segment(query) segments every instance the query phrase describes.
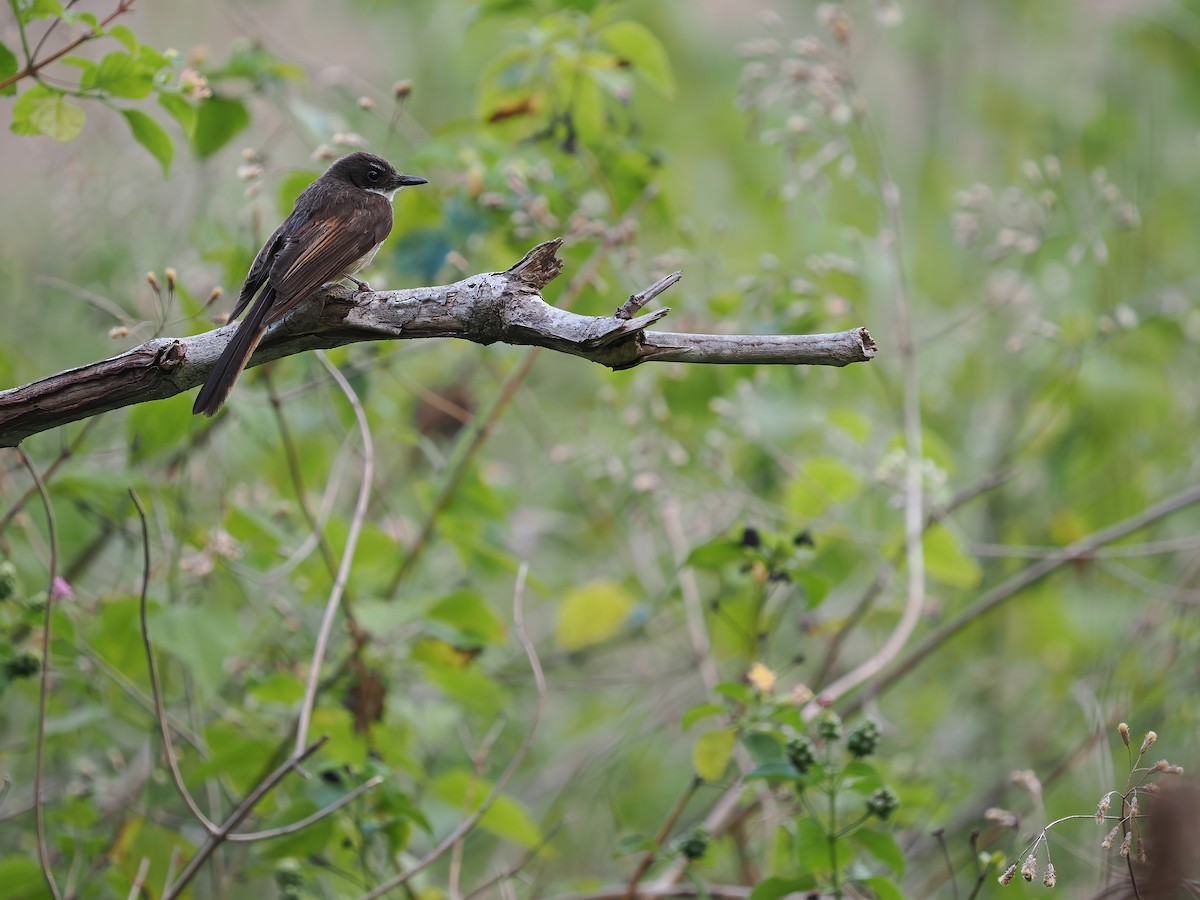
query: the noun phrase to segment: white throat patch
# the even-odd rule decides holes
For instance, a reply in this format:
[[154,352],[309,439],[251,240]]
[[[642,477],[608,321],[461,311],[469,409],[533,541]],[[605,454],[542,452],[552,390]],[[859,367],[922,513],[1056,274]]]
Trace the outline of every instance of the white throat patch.
[[390,191],[386,191],[375,188],[366,188],[367,191],[381,195],[390,201],[393,201],[396,194],[400,188],[396,188]]

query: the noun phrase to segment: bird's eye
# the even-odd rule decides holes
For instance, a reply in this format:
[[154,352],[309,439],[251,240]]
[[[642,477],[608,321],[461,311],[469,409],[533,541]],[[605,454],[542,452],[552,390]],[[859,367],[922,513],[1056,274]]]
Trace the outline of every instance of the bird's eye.
[[368,172],[368,179],[372,182],[378,181],[382,173],[380,169],[376,168],[371,168]]

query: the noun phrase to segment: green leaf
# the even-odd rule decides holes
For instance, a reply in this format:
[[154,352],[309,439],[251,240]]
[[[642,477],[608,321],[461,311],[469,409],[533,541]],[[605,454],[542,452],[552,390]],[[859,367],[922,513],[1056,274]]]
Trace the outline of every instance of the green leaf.
[[195,125],[192,140],[196,154],[202,159],[211,156],[224,146],[237,134],[249,125],[250,117],[244,103],[240,99],[223,97],[214,95],[202,101],[197,108]]
[[66,24],[76,26],[84,26],[94,31],[99,31],[99,22],[98,18],[94,13],[83,11],[75,11],[64,9],[61,19]]
[[[818,874],[832,871],[833,864],[829,837],[819,822],[808,815],[796,820],[794,838],[798,863],[803,871]],[[853,852],[844,839],[837,839],[836,844],[836,858],[843,870],[853,857]]]
[[689,709],[683,714],[681,726],[684,731],[688,730],[697,721],[714,716],[725,714],[727,710],[724,706],[713,703],[703,703]]
[[726,537],[720,537],[692,549],[686,561],[686,565],[706,569],[718,569],[731,562],[740,562],[746,558],[745,550],[741,544]]
[[864,444],[870,436],[873,424],[869,418],[856,410],[841,408],[830,412],[828,418],[830,423],[845,432],[860,444]]
[[845,463],[834,457],[812,457],[804,461],[786,490],[786,503],[789,509],[803,518],[816,518],[833,505],[844,502],[856,495],[860,486],[860,479]]
[[599,33],[599,37],[620,59],[623,63],[628,65],[660,93],[667,97],[674,96],[675,85],[667,54],[662,44],[649,29],[637,22],[624,20],[603,28]]
[[740,682],[720,682],[713,688],[713,692],[742,705],[751,705],[754,700],[754,692],[749,686]]
[[15,5],[15,11],[21,22],[26,24],[35,19],[42,18],[54,18],[62,16],[64,11],[62,3],[58,0],[23,0]]
[[800,894],[814,888],[816,883],[814,879],[810,877],[791,878],[775,877],[767,878],[756,885],[750,895],[748,900],[779,900],[793,894]]
[[426,617],[451,625],[465,637],[481,644],[493,644],[503,642],[505,635],[505,628],[501,621],[478,593],[461,589],[434,602],[426,611]]
[[327,736],[328,740],[322,749],[323,758],[336,760],[340,763],[356,766],[363,766],[368,762],[369,747],[366,736],[356,733],[354,719],[350,711],[342,707],[319,706],[313,711],[312,722],[312,734],[319,736]]
[[[229,783],[238,793],[244,793],[262,778],[262,759],[271,757],[278,745],[278,736],[260,734],[257,728],[247,725],[245,718],[239,716],[237,722],[218,720],[204,728],[204,738],[211,754],[209,758],[188,768],[185,774],[188,784],[194,786],[202,785],[206,779],[217,777]],[[314,727],[314,734],[321,735],[323,731]]]
[[[541,830],[519,803],[507,794],[502,793],[495,798],[491,807],[480,820],[480,827],[494,835],[527,848],[535,846],[542,840]],[[466,814],[476,809],[491,792],[493,784],[465,769],[457,769],[438,776],[431,788],[432,794],[440,800]]]
[[854,882],[868,888],[875,896],[876,900],[905,900],[905,896],[890,878],[883,877],[871,877]]
[[620,630],[634,604],[633,597],[618,583],[607,581],[600,581],[566,591],[559,606],[556,628],[556,640],[560,647],[569,652],[576,652],[603,642],[616,635]]
[[700,737],[693,748],[693,766],[698,776],[706,781],[715,781],[723,775],[731,759],[736,742],[737,734],[735,729],[727,728],[708,732]]
[[236,654],[242,636],[236,616],[227,609],[215,605],[197,606],[176,605],[152,611],[150,615],[150,630],[156,646],[161,653],[170,653],[182,662],[196,686],[202,689],[210,696],[215,696],[226,677],[225,662]]
[[744,776],[746,781],[758,779],[774,782],[787,780],[788,781],[795,780],[799,775],[798,771],[788,762],[775,761],[761,764]]
[[247,696],[260,704],[288,706],[300,702],[305,692],[305,684],[301,678],[288,670],[278,670],[271,673],[247,691]]
[[742,734],[741,741],[757,765],[783,761],[784,757],[783,745],[775,734],[763,731],[750,731]]
[[923,539],[926,569],[930,577],[949,586],[968,589],[978,586],[982,579],[982,569],[977,561],[963,552],[957,536],[943,525],[938,524],[927,530]]
[[186,136],[191,139],[195,129],[197,115],[196,108],[181,93],[165,92],[158,95],[159,104],[180,124]]
[[181,447],[192,421],[190,397],[181,394],[155,403],[139,404],[131,410],[126,421],[126,433],[133,461],[140,463],[164,451]]
[[46,896],[46,887],[39,864],[33,857],[11,853],[0,861],[0,884],[4,884],[5,896],[11,900],[34,900]]
[[864,796],[869,795],[884,784],[882,777],[875,768],[863,760],[859,759],[847,763],[843,770],[842,785],[846,788]]
[[92,75],[90,86],[116,96],[131,99],[141,99],[153,93],[153,75],[128,53],[117,51],[105,55]]
[[14,133],[28,135],[45,134],[61,142],[69,141],[77,137],[83,126],[86,116],[82,109],[69,103],[62,94],[38,83],[22,94],[14,104],[11,129]]
[[89,85],[93,82],[95,70],[97,69],[97,63],[94,61],[85,57],[72,55],[62,58],[59,62],[65,65],[69,65],[80,69],[80,83],[83,85]]
[[[18,70],[18,62],[17,58],[11,50],[4,44],[0,41],[0,82],[16,74]],[[17,90],[17,85],[14,83],[0,90],[0,95],[15,95]]]
[[131,54],[138,51],[139,43],[135,33],[127,26],[119,23],[111,26],[108,30],[109,35],[122,43]]
[[170,137],[160,124],[150,116],[138,110],[121,110],[122,114],[127,121],[135,139],[157,159],[163,170],[164,177],[168,176],[174,152],[174,147]]
[[138,61],[147,69],[152,73],[156,73],[161,69],[170,64],[170,59],[164,54],[155,48],[148,45],[141,45],[136,52]]
[[871,829],[861,829],[853,834],[852,840],[861,846],[874,857],[889,868],[896,876],[902,878],[905,870],[905,860],[903,852],[893,836],[889,833],[879,831]]
[[475,668],[457,668],[441,665],[430,665],[425,668],[425,677],[440,689],[448,698],[456,701],[467,708],[486,716],[495,716],[503,709],[508,701],[508,695],[502,686]]

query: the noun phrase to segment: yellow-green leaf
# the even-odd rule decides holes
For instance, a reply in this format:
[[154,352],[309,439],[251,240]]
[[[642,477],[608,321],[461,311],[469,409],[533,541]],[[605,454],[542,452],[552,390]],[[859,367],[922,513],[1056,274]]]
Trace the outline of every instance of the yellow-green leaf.
[[82,129],[86,116],[84,110],[68,102],[62,94],[38,83],[26,91],[19,97],[13,107],[11,130],[15,133],[28,135],[45,134],[62,143],[76,138]]
[[614,582],[600,581],[572,589],[565,594],[559,606],[556,633],[556,639],[560,647],[569,652],[576,652],[607,640],[618,633],[634,603],[632,596],[622,587]]
[[850,467],[836,457],[813,457],[804,461],[786,491],[788,508],[801,517],[812,518],[820,515],[833,505],[847,501],[859,491],[860,479]]
[[[542,840],[541,830],[519,803],[507,794],[502,793],[495,798],[492,805],[480,820],[480,827],[496,836],[527,848],[535,846]],[[492,790],[493,784],[465,769],[457,769],[439,776],[432,785],[432,792],[437,798],[465,814],[479,807]]]
[[708,732],[699,738],[693,749],[693,765],[698,776],[706,781],[715,781],[723,775],[731,759],[736,741],[736,731],[732,729],[721,729]]
[[115,51],[104,56],[92,75],[92,87],[119,97],[138,99],[148,96],[153,90],[153,75],[127,52]]
[[935,525],[926,532],[923,543],[926,569],[930,577],[949,586],[967,589],[977,587],[982,578],[982,569],[976,560],[964,553],[956,535],[943,525]]
[[504,639],[505,633],[504,624],[478,593],[466,590],[459,590],[442,597],[431,605],[426,612],[427,617],[450,625],[467,638],[485,644],[498,643]]
[[658,91],[669,98],[674,95],[675,85],[667,54],[659,39],[646,27],[635,21],[626,20],[617,22],[598,32],[601,39],[623,63],[628,65]]

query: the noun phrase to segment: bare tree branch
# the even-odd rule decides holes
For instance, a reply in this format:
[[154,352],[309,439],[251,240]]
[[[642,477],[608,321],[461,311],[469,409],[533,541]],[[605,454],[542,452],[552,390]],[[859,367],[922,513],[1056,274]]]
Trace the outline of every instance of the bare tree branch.
[[[877,347],[865,328],[819,335],[712,335],[645,331],[670,311],[665,308],[635,319],[629,318],[639,305],[679,280],[675,272],[631,298],[612,316],[583,316],[547,304],[540,291],[561,272],[563,262],[555,255],[563,241],[557,239],[538,245],[508,271],[474,275],[453,284],[396,291],[359,293],[340,286],[327,286],[270,329],[250,362],[250,367],[304,351],[374,340],[455,337],[486,345],[497,342],[546,348],[575,355],[620,371],[650,361],[720,364],[842,365],[871,360]],[[32,435],[107,411],[176,395],[202,383],[237,326],[229,325],[189,338],[155,338],[117,356],[65,371],[23,386],[0,391],[0,447],[13,446]]]

